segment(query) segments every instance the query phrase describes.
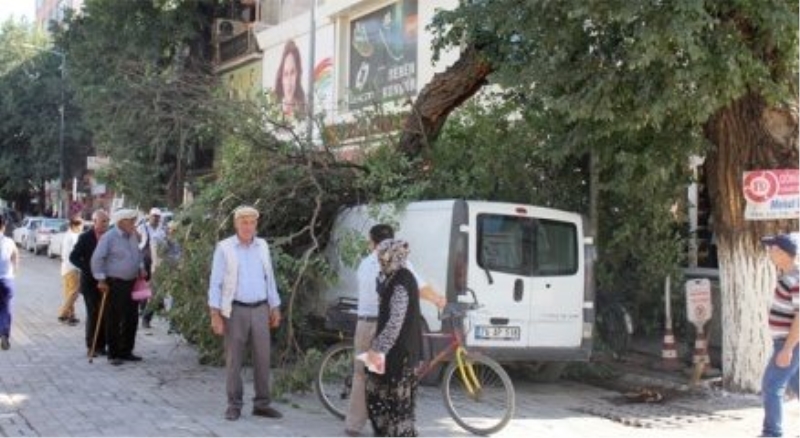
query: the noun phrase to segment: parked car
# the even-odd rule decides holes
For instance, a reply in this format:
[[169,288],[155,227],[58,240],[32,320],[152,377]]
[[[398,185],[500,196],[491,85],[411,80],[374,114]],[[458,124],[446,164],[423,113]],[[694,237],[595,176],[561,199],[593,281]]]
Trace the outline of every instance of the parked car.
[[37,228],[33,231],[31,236],[26,240],[25,249],[39,255],[40,251],[48,247],[51,238],[53,234],[58,233],[61,228],[68,224],[68,219],[45,218]]
[[[62,245],[64,237],[68,229],[69,225],[68,223],[65,223],[59,231],[51,236],[47,251],[47,257],[54,258],[58,256],[64,256],[62,253]],[[92,222],[83,221],[82,231],[85,231],[92,227]]]
[[45,218],[40,216],[30,216],[24,218],[22,222],[12,233],[12,238],[17,245],[22,248],[27,248],[27,243],[30,237],[32,238],[34,230],[39,227]]

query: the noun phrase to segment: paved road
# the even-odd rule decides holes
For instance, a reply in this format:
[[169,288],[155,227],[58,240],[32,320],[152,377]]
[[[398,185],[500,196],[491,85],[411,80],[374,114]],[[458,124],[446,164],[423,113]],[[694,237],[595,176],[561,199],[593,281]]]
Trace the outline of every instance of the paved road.
[[[136,352],[144,357],[144,362],[113,367],[102,357],[89,364],[85,357],[82,327],[69,327],[56,322],[56,312],[61,300],[57,261],[25,253],[18,285],[11,350],[0,353],[0,436],[342,436],[342,424],[324,411],[313,394],[296,394],[274,405],[286,415],[281,421],[249,416],[249,403],[252,392],[251,376],[246,376],[245,415],[236,423],[222,419],[225,404],[222,369],[198,365],[195,352],[177,336],[167,334],[166,321],[156,319],[152,330],[139,330]],[[619,393],[571,382],[543,385],[519,380],[515,382],[518,396],[517,414],[509,426],[495,436],[501,437],[562,436],[622,437],[645,436],[661,437],[708,436],[749,437],[758,435],[761,414],[757,397],[718,393],[698,398],[684,397],[664,405],[628,405],[619,403]],[[418,407],[418,426],[422,436],[468,436],[448,418],[436,388],[422,388]],[[796,434],[800,428],[798,403],[793,403],[786,415],[792,417],[791,431]],[[80,317],[83,321],[83,304],[79,302]]]

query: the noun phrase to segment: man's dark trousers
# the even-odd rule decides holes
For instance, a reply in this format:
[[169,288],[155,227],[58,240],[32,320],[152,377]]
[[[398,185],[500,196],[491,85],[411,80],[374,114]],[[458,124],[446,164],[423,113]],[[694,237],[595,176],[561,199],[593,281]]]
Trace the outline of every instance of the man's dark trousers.
[[131,294],[135,280],[126,280],[114,278],[108,278],[109,294],[107,298],[105,313],[106,339],[108,346],[108,359],[115,359],[124,358],[132,354],[135,344],[135,340],[138,323],[138,303],[132,300]]

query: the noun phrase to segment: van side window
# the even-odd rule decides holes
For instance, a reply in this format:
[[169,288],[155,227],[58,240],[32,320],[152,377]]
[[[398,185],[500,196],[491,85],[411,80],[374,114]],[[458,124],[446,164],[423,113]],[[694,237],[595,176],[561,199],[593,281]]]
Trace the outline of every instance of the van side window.
[[487,214],[478,214],[478,261],[480,267],[488,270],[524,276],[554,276],[575,274],[578,268],[577,230],[575,224],[551,220]]

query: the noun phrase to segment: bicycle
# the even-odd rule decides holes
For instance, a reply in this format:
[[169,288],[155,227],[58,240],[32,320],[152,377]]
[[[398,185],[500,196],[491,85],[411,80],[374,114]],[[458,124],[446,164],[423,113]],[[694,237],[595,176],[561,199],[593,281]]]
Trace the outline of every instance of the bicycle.
[[[423,362],[415,371],[419,381],[440,364],[448,363],[441,377],[440,387],[447,412],[459,426],[476,435],[486,435],[494,433],[505,427],[512,418],[515,408],[515,391],[510,377],[498,362],[476,351],[468,351],[464,345],[465,332],[463,321],[468,311],[479,307],[476,299],[474,303],[449,303],[442,311],[440,319],[449,326],[450,331],[439,333],[426,333],[422,336],[446,338],[450,343],[432,359]],[[352,378],[354,358],[354,347],[352,341],[343,341],[331,346],[323,356],[316,375],[315,388],[323,406],[337,418],[344,419],[348,408]]]
[[597,311],[596,321],[596,325],[600,338],[609,349],[615,359],[618,359],[626,353],[630,343],[633,332],[633,320],[631,315],[621,300],[616,296],[612,294],[598,294],[595,303]]

